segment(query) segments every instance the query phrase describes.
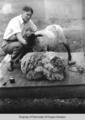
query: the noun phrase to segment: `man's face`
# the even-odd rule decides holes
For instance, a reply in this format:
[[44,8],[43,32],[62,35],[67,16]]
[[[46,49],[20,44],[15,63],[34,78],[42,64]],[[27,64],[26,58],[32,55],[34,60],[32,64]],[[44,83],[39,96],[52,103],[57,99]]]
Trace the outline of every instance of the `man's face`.
[[32,15],[31,11],[27,11],[29,12],[23,12],[23,14],[22,14],[24,22],[28,22],[30,19]]

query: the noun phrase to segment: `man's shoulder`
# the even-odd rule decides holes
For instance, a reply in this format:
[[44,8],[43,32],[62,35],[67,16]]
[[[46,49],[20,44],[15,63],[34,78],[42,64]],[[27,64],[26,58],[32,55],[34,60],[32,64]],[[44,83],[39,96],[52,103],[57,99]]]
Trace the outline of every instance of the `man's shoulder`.
[[14,17],[10,20],[11,24],[13,22],[17,22],[18,21],[23,22],[21,16],[22,15],[19,15]]

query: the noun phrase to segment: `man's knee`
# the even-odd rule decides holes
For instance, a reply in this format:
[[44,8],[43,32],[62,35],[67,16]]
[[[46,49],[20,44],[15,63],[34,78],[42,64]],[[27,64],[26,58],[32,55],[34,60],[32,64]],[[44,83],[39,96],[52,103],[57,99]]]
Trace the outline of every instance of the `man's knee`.
[[12,54],[14,50],[19,51],[22,49],[23,45],[19,42],[10,42],[9,44],[9,42],[4,46],[2,47],[3,51],[7,54],[8,52],[8,54]]

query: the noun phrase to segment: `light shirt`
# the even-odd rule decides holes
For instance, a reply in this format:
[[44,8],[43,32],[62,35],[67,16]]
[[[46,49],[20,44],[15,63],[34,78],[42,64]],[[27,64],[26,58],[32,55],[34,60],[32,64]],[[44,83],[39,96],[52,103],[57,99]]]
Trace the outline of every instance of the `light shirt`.
[[[23,19],[22,18],[20,14],[19,16],[17,16],[11,19],[10,22],[9,22],[4,34],[3,39],[7,40],[12,36],[18,33],[22,33],[25,25]],[[31,29],[32,31],[36,31],[37,29],[36,25],[33,23],[31,19],[30,19],[27,24],[26,26],[28,26],[27,30],[28,29]]]

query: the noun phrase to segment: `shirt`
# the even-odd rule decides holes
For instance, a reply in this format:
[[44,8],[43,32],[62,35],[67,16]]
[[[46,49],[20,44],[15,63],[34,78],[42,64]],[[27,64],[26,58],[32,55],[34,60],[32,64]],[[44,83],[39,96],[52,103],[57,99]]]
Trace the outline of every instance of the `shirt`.
[[[3,39],[7,40],[8,39],[13,35],[15,35],[15,34],[20,32],[21,33],[22,33],[25,25],[23,20],[20,14],[19,16],[17,16],[11,19],[9,22],[4,34]],[[37,29],[36,25],[33,23],[31,19],[30,19],[26,25],[27,26],[29,27],[27,28],[33,30],[31,31],[36,31]]]

